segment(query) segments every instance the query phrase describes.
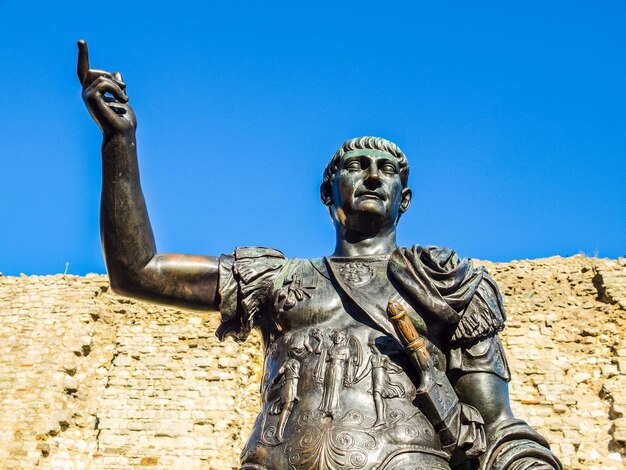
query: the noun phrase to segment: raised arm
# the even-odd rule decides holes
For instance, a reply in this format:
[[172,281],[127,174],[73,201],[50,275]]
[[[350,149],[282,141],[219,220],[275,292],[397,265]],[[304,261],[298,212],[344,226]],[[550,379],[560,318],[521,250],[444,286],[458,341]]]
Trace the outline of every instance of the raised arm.
[[103,181],[101,205],[101,236],[106,265],[112,289],[119,294],[145,300],[183,307],[212,310],[216,308],[218,262],[216,257],[181,255],[157,254],[155,242],[140,182],[136,146],[136,119],[125,92],[126,86],[120,74],[90,68],[86,42],[81,40],[78,44],[78,64],[77,73],[83,89],[82,97],[92,117],[103,132],[102,154],[103,166]]

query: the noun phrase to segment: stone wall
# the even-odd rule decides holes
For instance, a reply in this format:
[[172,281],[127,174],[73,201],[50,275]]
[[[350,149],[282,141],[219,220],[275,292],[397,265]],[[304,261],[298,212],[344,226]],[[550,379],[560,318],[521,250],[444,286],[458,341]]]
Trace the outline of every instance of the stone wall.
[[[203,469],[236,469],[239,451],[252,424],[258,403],[260,369],[259,338],[255,334],[246,344],[219,343],[212,334],[218,323],[217,315],[154,306],[121,298],[110,292],[106,276],[80,277],[59,275],[42,277],[0,277],[0,468],[68,468],[112,469],[133,467]],[[500,283],[509,317],[503,336],[514,377],[510,387],[514,411],[547,437],[568,469],[624,469],[626,443],[626,261],[577,257],[485,264]]]

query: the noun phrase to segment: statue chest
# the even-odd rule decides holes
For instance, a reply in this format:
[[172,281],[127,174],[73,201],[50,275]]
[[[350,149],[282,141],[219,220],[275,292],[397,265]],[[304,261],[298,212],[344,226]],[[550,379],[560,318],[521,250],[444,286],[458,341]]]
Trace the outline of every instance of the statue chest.
[[[394,335],[384,331],[368,312],[368,308],[385,317],[384,307],[390,299],[402,299],[386,275],[386,262],[368,264],[353,262],[337,265],[333,272],[341,275],[348,288],[339,287],[333,274],[307,260],[290,265],[275,284],[260,326],[266,343],[264,370],[261,386],[261,409],[248,443],[242,454],[242,461],[254,468],[287,468],[302,469],[325,468],[323,462],[342,463],[336,468],[353,468],[374,469],[398,453],[410,451],[417,461],[409,463],[411,468],[448,468],[434,428],[414,402],[418,382],[412,365]],[[408,304],[420,334],[429,337],[435,330]],[[445,360],[439,349],[429,340],[438,367],[445,367]],[[357,303],[349,295],[353,287],[364,294]]]
[[[409,301],[405,301],[387,275],[387,259],[361,260],[341,260],[333,263],[335,275],[330,272],[323,260],[296,260],[284,276],[279,279],[267,307],[269,311],[265,317],[269,324],[264,325],[268,331],[275,329],[278,335],[307,328],[331,326],[336,329],[351,327],[356,321],[376,329],[376,322],[370,318],[376,314],[379,320],[390,328],[385,312],[387,303],[391,300],[401,300],[405,305],[408,313],[420,334],[434,340],[440,336],[440,325],[427,321],[424,316],[416,311]],[[339,276],[346,290],[339,287],[334,276]],[[358,292],[359,300],[354,298]]]

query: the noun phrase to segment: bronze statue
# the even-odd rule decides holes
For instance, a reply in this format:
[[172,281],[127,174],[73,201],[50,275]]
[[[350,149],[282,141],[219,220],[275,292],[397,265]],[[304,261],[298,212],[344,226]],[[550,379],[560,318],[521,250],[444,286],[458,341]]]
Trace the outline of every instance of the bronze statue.
[[375,136],[350,139],[341,146],[327,165],[321,187],[321,200],[327,206],[336,229],[335,253],[322,259],[288,259],[278,250],[256,247],[240,248],[220,257],[158,254],[139,180],[135,132],[136,122],[121,74],[90,69],[85,41],[79,41],[78,74],[87,108],[103,133],[103,176],[101,227],[104,255],[112,289],[122,295],[177,306],[220,311],[222,322],[216,334],[244,341],[253,327],[260,329],[265,347],[264,375],[261,386],[262,408],[241,457],[241,469],[372,469],[389,470],[412,469],[561,469],[561,465],[541,436],[511,413],[508,390],[509,370],[498,334],[504,326],[505,315],[498,287],[489,273],[445,248],[415,246],[407,249],[396,246],[396,226],[412,200],[408,183],[409,165],[403,152],[393,143]]

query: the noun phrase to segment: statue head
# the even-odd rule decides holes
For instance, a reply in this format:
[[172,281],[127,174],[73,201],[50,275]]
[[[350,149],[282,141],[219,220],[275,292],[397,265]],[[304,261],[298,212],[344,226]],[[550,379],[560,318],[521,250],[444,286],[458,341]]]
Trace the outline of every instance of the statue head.
[[349,229],[359,231],[374,231],[378,228],[395,225],[401,214],[408,209],[411,198],[411,191],[408,187],[409,168],[407,158],[397,145],[385,139],[376,137],[359,137],[345,142],[332,157],[325,170],[320,192],[323,203],[328,207],[334,222]]

